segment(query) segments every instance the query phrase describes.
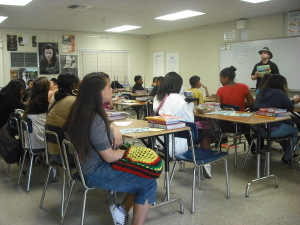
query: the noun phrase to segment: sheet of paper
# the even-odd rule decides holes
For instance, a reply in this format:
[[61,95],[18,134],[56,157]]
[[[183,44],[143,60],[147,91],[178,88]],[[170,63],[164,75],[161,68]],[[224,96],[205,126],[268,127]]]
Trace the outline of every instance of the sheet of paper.
[[149,131],[155,132],[164,130],[165,129],[154,128],[150,128]]
[[133,122],[131,121],[126,121],[116,122],[117,121],[114,122],[116,126],[127,126],[131,124]]

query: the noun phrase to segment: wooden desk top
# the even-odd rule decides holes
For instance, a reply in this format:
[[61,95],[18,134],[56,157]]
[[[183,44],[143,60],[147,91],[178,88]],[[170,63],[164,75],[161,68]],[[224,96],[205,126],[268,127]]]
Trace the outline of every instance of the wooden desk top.
[[131,95],[135,97],[142,96],[147,96],[150,94],[148,93],[130,93]]
[[[134,139],[140,138],[144,138],[154,136],[162,135],[167,134],[171,134],[175,132],[189,130],[189,127],[186,127],[182,128],[169,130],[153,131],[137,133],[131,133],[123,134],[123,137],[130,138],[136,138]],[[122,129],[128,129],[135,128],[148,127],[148,122],[143,120],[131,119],[128,119],[124,120],[118,120],[118,122],[125,121],[132,121],[132,123],[128,126],[120,126],[117,128]]]
[[[116,100],[118,101],[113,101],[113,104],[118,105],[133,106],[139,106],[146,105],[146,102],[125,102],[126,100],[125,101],[124,101]],[[127,100],[128,101],[129,101],[131,100]]]
[[[229,116],[225,116],[220,114],[205,114],[195,113],[194,116],[205,118],[215,119],[219,120],[223,120],[227,121],[236,122],[254,125],[257,124],[269,123],[278,121],[287,120],[291,118],[289,117],[279,117],[275,119],[266,118],[262,117],[256,117],[254,112],[252,115],[248,117]],[[239,113],[244,113],[242,112],[236,112]]]
[[300,109],[295,109],[292,111],[296,112],[300,112]]
[[207,102],[214,102],[215,101],[215,97],[204,97],[204,101]]

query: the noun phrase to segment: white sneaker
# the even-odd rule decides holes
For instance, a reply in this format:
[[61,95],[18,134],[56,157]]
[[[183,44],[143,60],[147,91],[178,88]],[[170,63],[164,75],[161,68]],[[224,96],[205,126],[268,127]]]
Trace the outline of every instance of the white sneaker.
[[117,205],[113,204],[114,205],[110,205],[110,209],[112,216],[112,217],[114,221],[114,225],[126,225],[128,222],[129,215],[124,213],[119,210]]
[[212,177],[211,170],[211,165],[209,164],[205,164],[203,167],[204,176],[207,178],[211,178]]

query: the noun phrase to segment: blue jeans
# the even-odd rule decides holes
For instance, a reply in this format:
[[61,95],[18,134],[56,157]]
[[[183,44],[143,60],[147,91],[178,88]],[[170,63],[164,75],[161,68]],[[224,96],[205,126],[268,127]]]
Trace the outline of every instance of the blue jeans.
[[143,178],[133,174],[120,171],[113,169],[108,162],[105,166],[99,167],[94,171],[86,175],[85,176],[86,184],[90,187],[94,187],[121,192],[132,193],[136,194],[134,202],[138,204],[144,205],[147,199],[149,204],[153,204],[156,200],[157,183],[155,179],[149,179]]
[[[292,135],[292,147],[294,148],[297,143],[298,137],[298,129],[295,127],[291,125],[284,123],[283,122],[279,130],[271,132],[271,137],[274,138],[278,138],[289,135]],[[284,158],[285,160],[289,160],[291,159],[290,142],[287,140],[282,140],[284,141],[279,141],[279,142],[283,149],[285,153],[284,154]],[[262,132],[262,137],[266,138],[266,132]]]

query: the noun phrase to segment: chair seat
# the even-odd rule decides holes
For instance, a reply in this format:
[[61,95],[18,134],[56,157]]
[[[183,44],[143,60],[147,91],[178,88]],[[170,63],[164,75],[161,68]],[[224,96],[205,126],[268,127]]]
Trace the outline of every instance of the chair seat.
[[[292,135],[285,135],[287,136],[277,137],[271,137],[271,141],[275,141],[283,139],[292,138]],[[257,135],[255,134],[253,134],[252,137],[256,139],[257,139]],[[266,137],[261,137],[264,139],[266,139]]]
[[[45,151],[45,149],[43,148],[39,149],[32,149],[32,152],[36,154],[40,153],[44,153]],[[25,149],[29,151],[31,149],[27,148]]]
[[[209,163],[216,160],[221,158],[227,155],[227,152],[223,152],[211,150],[206,149],[202,148],[195,147],[194,149],[195,151],[195,155],[197,164],[204,164]],[[176,155],[175,158],[177,160],[181,160],[191,162],[193,162],[193,157],[192,150],[188,150],[188,151],[183,152]]]

